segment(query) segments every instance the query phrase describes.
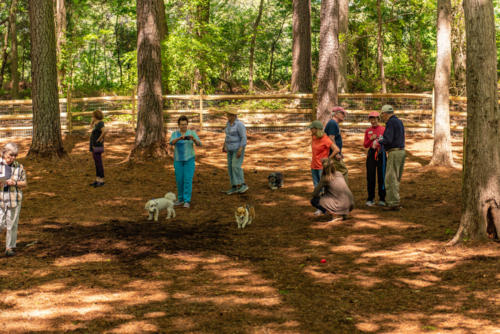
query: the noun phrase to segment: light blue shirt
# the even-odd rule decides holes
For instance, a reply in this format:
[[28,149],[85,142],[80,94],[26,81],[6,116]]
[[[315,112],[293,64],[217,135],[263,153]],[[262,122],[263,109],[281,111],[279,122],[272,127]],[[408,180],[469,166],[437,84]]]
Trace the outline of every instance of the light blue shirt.
[[246,147],[247,143],[246,129],[243,123],[237,119],[236,119],[232,125],[228,121],[225,130],[226,137],[225,139],[225,143],[227,151],[232,151],[230,152],[237,151],[241,147]]
[[[180,140],[175,144],[174,155],[174,161],[187,161],[195,157],[194,142],[193,140]],[[193,136],[196,140],[201,141],[194,130],[187,130],[184,136],[189,136],[189,135]],[[170,140],[170,144],[172,144],[173,140],[182,136],[179,130],[173,132]]]

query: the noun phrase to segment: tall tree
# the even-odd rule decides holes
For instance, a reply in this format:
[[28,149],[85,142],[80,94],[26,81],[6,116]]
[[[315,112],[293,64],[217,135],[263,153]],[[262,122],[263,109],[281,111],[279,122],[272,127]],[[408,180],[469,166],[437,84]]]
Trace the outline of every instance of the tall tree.
[[[210,0],[193,0],[195,7],[195,22],[194,20],[195,35],[198,40],[202,39],[206,33],[207,28],[210,18]],[[192,88],[192,93],[201,92],[205,79],[205,75],[204,70],[199,67],[196,67],[194,75],[193,83]]]
[[0,67],[0,90],[3,86],[4,79],[6,64],[7,64],[8,54],[8,48],[9,30],[9,26],[8,22],[7,22],[4,34],[3,43],[1,54],[1,59],[2,63]]
[[27,155],[43,157],[62,156],[65,154],[62,142],[59,106],[57,87],[57,74],[56,51],[54,17],[52,0],[29,0],[30,33],[31,45],[32,89],[33,121],[33,130],[31,147]]
[[337,80],[338,72],[338,4],[337,0],[322,0],[320,12],[320,38],[319,59],[317,79],[318,83],[318,89],[317,93],[318,97],[317,118],[325,124],[329,119],[331,110],[338,102]]
[[381,10],[381,0],[377,0],[377,14],[378,20],[377,43],[377,59],[379,67],[380,80],[381,84],[381,92],[385,93],[387,92],[385,76],[384,61],[383,55],[384,51],[383,40],[383,26]]
[[292,93],[308,93],[312,92],[312,75],[311,52],[311,14],[310,16],[311,5],[310,0],[293,0],[293,31],[292,54],[292,66],[291,89]]
[[249,70],[249,91],[252,92],[254,91],[254,61],[255,49],[256,39],[260,22],[261,20],[264,2],[264,0],[260,0],[259,8],[258,10],[258,14],[254,22],[252,32],[250,45]]
[[466,59],[467,119],[467,133],[466,144],[464,148],[465,160],[464,166],[465,170],[462,186],[462,215],[458,231],[450,243],[455,243],[464,239],[477,240],[485,239],[490,234],[500,234],[500,149],[499,141],[500,135],[500,111],[498,102],[497,81],[497,52],[495,43],[495,26],[493,6],[492,0],[464,0],[464,6],[467,49]]
[[137,90],[138,100],[138,115],[135,141],[135,145],[130,155],[130,160],[157,159],[166,157],[166,151],[165,132],[163,122],[163,108],[161,78],[161,57],[160,34],[160,15],[158,11],[159,6],[157,2],[163,0],[137,0],[137,29],[138,33],[137,48],[137,64],[138,86]]
[[462,0],[452,0],[452,53],[453,75],[453,90],[455,95],[465,95],[466,75],[466,56],[465,33],[464,12],[463,14]]
[[348,42],[348,30],[349,0],[338,0],[339,6],[339,68],[338,85],[338,89],[340,93],[346,93],[348,89],[347,84],[347,74],[348,54],[347,50]]
[[65,73],[65,69],[61,66],[62,52],[62,48],[66,41],[66,31],[67,27],[66,12],[66,5],[65,0],[54,0],[55,4],[54,8],[55,12],[56,39],[56,51],[58,63],[58,85],[59,89],[63,89],[61,83],[64,82]]
[[434,144],[433,149],[433,155],[430,164],[442,166],[453,166],[454,165],[451,147],[450,120],[449,107],[449,94],[451,63],[451,4],[450,0],[438,0],[437,31],[437,55],[434,84],[435,100]]
[[18,98],[19,82],[18,66],[17,29],[17,19],[16,15],[17,11],[17,0],[12,0],[9,18],[10,27],[9,32],[10,30],[11,51],[10,55],[11,79],[12,86],[11,91],[11,95],[13,99]]

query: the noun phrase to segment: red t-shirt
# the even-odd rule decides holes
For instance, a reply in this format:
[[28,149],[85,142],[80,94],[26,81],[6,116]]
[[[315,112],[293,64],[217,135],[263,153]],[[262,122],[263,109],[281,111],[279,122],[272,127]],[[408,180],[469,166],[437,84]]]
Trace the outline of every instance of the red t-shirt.
[[320,138],[315,137],[317,136],[312,136],[312,156],[311,169],[323,169],[322,165],[321,160],[328,157],[330,152],[330,147],[332,146],[332,142],[330,138],[325,134]]
[[364,142],[364,146],[365,148],[369,148],[372,146],[374,138],[373,140],[369,138],[374,134],[378,135],[377,136],[377,139],[383,136],[384,130],[385,132],[385,127],[383,126],[378,125],[375,127],[369,127],[365,132]]

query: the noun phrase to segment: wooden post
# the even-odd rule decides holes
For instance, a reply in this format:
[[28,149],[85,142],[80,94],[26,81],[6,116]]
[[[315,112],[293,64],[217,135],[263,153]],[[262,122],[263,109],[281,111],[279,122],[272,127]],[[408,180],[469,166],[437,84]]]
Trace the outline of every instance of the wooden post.
[[312,111],[311,112],[311,121],[312,121],[316,120],[317,110],[316,112],[317,102],[317,94],[318,93],[314,92],[313,93],[311,104]]
[[199,107],[199,120],[200,132],[203,128],[203,95],[203,91],[200,92]]
[[435,118],[435,90],[433,87],[432,94],[432,98],[431,102],[432,106],[432,136],[434,136],[434,132]]
[[72,128],[73,130],[72,121],[71,100],[71,85],[67,90],[67,104],[66,108],[67,114],[67,129],[70,135],[72,134]]
[[132,127],[135,128],[137,122],[136,117],[136,88],[133,88],[132,91]]

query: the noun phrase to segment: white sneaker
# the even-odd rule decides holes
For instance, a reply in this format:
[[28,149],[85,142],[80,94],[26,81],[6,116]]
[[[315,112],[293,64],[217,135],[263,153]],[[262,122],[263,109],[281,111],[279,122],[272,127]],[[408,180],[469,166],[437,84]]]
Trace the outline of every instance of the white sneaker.
[[366,202],[366,206],[367,206],[371,207],[375,205],[374,201],[368,201]]
[[184,204],[184,202],[182,201],[177,200],[174,202],[174,206],[179,206]]
[[379,201],[378,204],[378,206],[386,206],[386,203],[383,201]]
[[186,202],[183,204],[184,209],[185,208],[190,208],[190,203]]
[[314,216],[318,216],[323,215],[323,212],[322,211],[318,209],[318,211],[317,209],[314,213]]

